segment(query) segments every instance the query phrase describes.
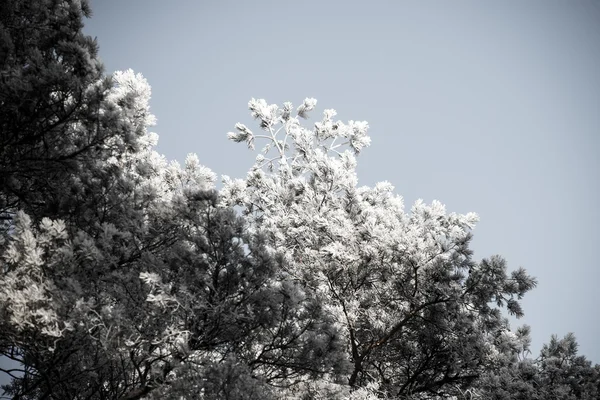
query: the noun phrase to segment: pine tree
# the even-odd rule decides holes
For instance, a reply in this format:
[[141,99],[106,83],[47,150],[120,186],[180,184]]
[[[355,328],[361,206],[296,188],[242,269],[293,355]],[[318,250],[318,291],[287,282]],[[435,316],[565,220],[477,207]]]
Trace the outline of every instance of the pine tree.
[[102,66],[97,57],[97,47],[94,40],[82,34],[83,17],[91,15],[87,1],[65,1],[49,0],[35,1],[7,0],[0,5],[0,193],[0,217],[9,220],[17,208],[32,210],[40,214],[52,214],[58,206],[55,197],[63,179],[76,169],[78,161],[95,153],[104,145],[108,136],[115,133],[103,129],[99,106],[108,84],[102,80]]
[[512,357],[502,367],[484,374],[479,381],[474,384],[474,392],[478,398],[497,400],[547,400],[574,400],[578,399],[587,400],[597,399],[600,394],[600,365],[593,366],[584,356],[576,354],[578,346],[574,334],[567,334],[562,340],[553,335],[548,343],[543,345],[539,356],[534,359],[526,357]]
[[528,327],[511,330],[502,310],[521,317],[520,298],[537,284],[523,269],[510,272],[500,255],[476,261],[469,246],[477,215],[448,213],[440,202],[416,202],[408,212],[388,181],[360,188],[355,171],[358,153],[370,145],[367,122],[334,120],[335,110],[325,110],[323,119],[307,130],[301,123],[317,105],[315,99],[307,99],[295,110],[289,102],[280,107],[252,98],[248,108],[265,133],[255,134],[242,123],[228,137],[253,149],[258,140],[268,141],[245,179],[223,178],[223,190],[215,190],[216,175],[190,154],[183,165],[168,161],[154,150],[159,136],[149,131],[155,120],[149,109],[150,87],[143,76],[130,70],[104,77],[95,42],[81,33],[83,18],[91,15],[88,2],[75,0],[5,1],[0,6],[0,220],[0,355],[19,363],[6,394],[21,399],[158,399],[162,398],[247,399],[410,399],[467,398],[590,399],[598,397],[599,370],[578,354],[574,336],[551,340],[535,361],[523,357],[530,343]]
[[150,87],[142,76],[126,70],[103,78],[94,42],[81,34],[82,17],[89,14],[87,3],[49,1],[40,3],[12,2],[2,4],[2,35],[6,38],[3,62],[0,177],[1,212],[6,227],[0,236],[0,353],[22,365],[7,390],[15,398],[116,398],[169,397],[176,393],[242,397],[266,398],[272,390],[267,385],[287,384],[299,374],[321,375],[331,370],[336,358],[327,357],[340,344],[317,303],[303,298],[298,285],[275,274],[280,262],[268,255],[260,235],[249,234],[231,209],[220,206],[213,184],[215,175],[190,154],[184,166],[168,162],[153,150],[158,136],[148,131],[155,118],[149,111]]
[[372,387],[381,394],[395,398],[408,398],[419,395],[438,396],[456,395],[466,388],[494,363],[495,355],[503,352],[499,343],[518,342],[498,307],[505,306],[510,313],[521,316],[522,311],[518,301],[536,282],[521,269],[508,273],[504,260],[498,255],[475,263],[469,248],[470,232],[477,220],[476,214],[447,214],[443,205],[435,200],[430,206],[418,200],[408,214],[404,211],[402,199],[393,193],[393,187],[386,181],[371,187],[357,187],[356,157],[370,142],[366,122],[351,121],[347,124],[333,119],[335,110],[325,110],[323,119],[315,124],[313,129],[304,128],[299,122],[315,107],[316,99],[306,99],[295,112],[289,102],[281,108],[253,98],[249,104],[251,113],[266,133],[256,135],[245,125],[239,124],[229,138],[253,148],[257,139],[267,139],[267,144],[244,180],[225,179],[222,195],[225,204],[241,206],[252,230],[265,234],[273,253],[287,260],[285,273],[304,287],[307,297],[318,299],[344,336],[351,364],[346,372],[347,382],[352,389]]

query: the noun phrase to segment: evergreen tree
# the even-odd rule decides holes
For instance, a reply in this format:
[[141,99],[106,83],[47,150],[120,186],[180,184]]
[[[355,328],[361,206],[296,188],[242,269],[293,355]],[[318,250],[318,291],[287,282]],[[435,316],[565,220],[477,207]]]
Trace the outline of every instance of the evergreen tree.
[[393,187],[387,182],[378,183],[374,188],[358,187],[355,171],[356,155],[370,143],[366,122],[351,121],[347,124],[334,120],[335,110],[325,110],[323,119],[315,124],[313,129],[306,129],[299,123],[315,106],[315,99],[306,99],[295,112],[289,102],[281,108],[253,98],[248,106],[266,134],[255,134],[243,124],[236,124],[237,131],[229,134],[231,140],[247,143],[253,149],[256,139],[267,139],[267,144],[244,180],[226,179],[222,193],[225,204],[241,206],[252,230],[264,233],[273,254],[287,259],[285,274],[300,283],[308,297],[316,298],[335,321],[347,344],[347,355],[350,365],[346,372],[347,382],[351,388],[372,387],[381,395],[403,398],[457,395],[492,365],[507,343],[516,346],[518,341],[498,307],[505,305],[510,313],[521,317],[522,311],[518,301],[536,282],[521,269],[508,273],[504,260],[496,256],[475,263],[469,250],[470,232],[478,218],[475,214],[447,214],[443,205],[435,200],[430,206],[418,200],[408,214],[404,211],[402,199],[392,193]]
[[12,372],[6,395],[21,399],[160,399],[164,398],[243,399],[435,399],[439,398],[548,399],[597,399],[600,371],[577,353],[575,337],[553,338],[535,361],[523,358],[530,343],[528,327],[511,330],[501,308],[521,317],[520,298],[537,284],[523,269],[509,272],[501,256],[474,261],[469,245],[477,215],[448,213],[440,202],[416,202],[408,213],[388,182],[358,188],[355,170],[357,155],[370,144],[366,122],[334,120],[335,110],[325,110],[323,119],[307,130],[301,123],[315,107],[317,100],[307,99],[295,110],[289,102],[281,108],[253,98],[248,107],[265,133],[256,135],[242,123],[228,137],[254,148],[256,140],[268,140],[245,179],[224,178],[223,190],[214,189],[215,175],[191,153],[183,165],[168,161],[154,150],[158,136],[148,131],[155,120],[149,109],[150,87],[144,78],[130,70],[104,77],[94,41],[82,34],[83,18],[91,14],[86,0],[8,0],[0,3],[0,220],[0,355],[19,364]]
[[316,302],[302,299],[294,283],[280,278],[274,273],[279,262],[266,254],[261,236],[248,234],[232,211],[217,205],[213,173],[199,164],[196,156],[190,154],[184,166],[168,162],[153,150],[158,137],[148,131],[155,118],[149,111],[150,87],[141,75],[126,70],[103,79],[94,43],[81,34],[81,18],[90,13],[86,3],[50,1],[38,3],[3,2],[4,56],[1,124],[1,210],[5,226],[0,239],[0,353],[20,364],[7,391],[15,398],[141,398],[145,396],[169,397],[179,393],[237,397],[255,398],[268,396],[267,384],[289,384],[298,373],[317,375],[330,371],[336,359],[327,356],[338,344]]
[[102,66],[97,57],[97,45],[91,38],[82,34],[82,17],[91,15],[87,0],[75,1],[43,0],[39,1],[7,0],[0,3],[0,194],[0,217],[9,220],[17,208],[31,210],[38,214],[53,215],[61,205],[56,198],[62,180],[78,167],[78,161],[99,152],[109,136],[117,133],[106,129],[99,106],[108,85],[102,78]]
[[594,400],[600,397],[600,366],[594,366],[583,356],[577,354],[578,346],[574,334],[568,334],[562,340],[553,335],[549,343],[544,344],[539,356],[535,359],[521,357],[512,359],[501,367],[484,375],[474,386],[477,398],[497,400]]

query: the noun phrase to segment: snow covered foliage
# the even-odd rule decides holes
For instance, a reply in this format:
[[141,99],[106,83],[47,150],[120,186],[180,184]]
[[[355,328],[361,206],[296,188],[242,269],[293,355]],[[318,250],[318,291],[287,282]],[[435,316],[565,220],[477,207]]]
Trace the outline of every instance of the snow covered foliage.
[[410,396],[418,393],[449,394],[475,380],[494,360],[495,354],[502,351],[497,340],[510,330],[498,307],[506,305],[509,312],[521,316],[522,312],[518,301],[536,282],[521,269],[508,275],[504,260],[497,256],[478,262],[472,260],[469,245],[471,230],[477,221],[476,214],[447,213],[443,205],[435,200],[430,206],[418,200],[407,213],[401,197],[393,193],[393,185],[383,181],[373,187],[358,187],[355,169],[358,155],[370,142],[366,122],[334,121],[335,110],[325,110],[322,119],[308,129],[300,123],[315,106],[316,100],[307,98],[294,114],[292,104],[286,103],[281,108],[253,98],[248,106],[265,134],[255,134],[242,124],[236,124],[237,132],[228,134],[230,139],[245,142],[252,148],[261,138],[267,142],[245,180],[223,179],[222,202],[228,206],[240,205],[251,230],[266,236],[271,253],[285,260],[285,274],[305,288],[305,297],[318,299],[345,339],[350,367],[346,376],[351,387],[363,387],[374,383],[385,393],[395,396]]
[[0,262],[0,270],[3,274],[0,284],[0,300],[6,319],[3,334],[12,336],[13,340],[26,335],[28,331],[40,330],[43,335],[57,338],[62,336],[63,331],[71,328],[69,321],[61,321],[58,316],[56,308],[59,304],[53,297],[53,283],[46,278],[43,270],[60,268],[64,253],[69,251],[63,245],[67,236],[64,223],[44,218],[40,224],[39,236],[35,234],[31,226],[31,219],[25,214],[19,211],[15,219],[14,231],[10,240],[3,240],[2,255]]
[[[280,107],[253,98],[248,105],[258,124],[256,131],[239,122],[227,137],[252,149],[264,145],[245,179],[223,177],[223,189],[215,190],[216,175],[191,153],[182,164],[170,162],[154,150],[159,136],[149,131],[156,120],[149,108],[151,88],[142,75],[129,70],[103,76],[95,42],[81,33],[82,18],[91,12],[86,0],[0,2],[0,308],[0,372],[12,377],[5,394],[20,399],[334,399],[339,400],[509,398],[594,398],[597,394],[598,370],[576,354],[575,338],[553,339],[536,361],[528,360],[529,328],[510,330],[501,310],[521,316],[520,300],[536,283],[522,268],[509,273],[501,256],[475,261],[468,244],[478,216],[447,213],[442,203],[417,201],[408,211],[388,181],[369,187],[358,187],[356,159],[371,143],[366,122],[335,120],[335,110],[325,110],[321,119],[309,127],[303,126],[318,104],[310,97],[295,109],[290,102]],[[18,365],[10,370],[2,366],[7,357]]]
[[[474,399],[518,400],[543,400],[550,399],[573,400],[577,399],[588,400],[597,399],[600,394],[600,366],[594,366],[583,356],[577,354],[578,347],[574,334],[568,334],[560,340],[557,336],[552,336],[549,343],[544,344],[539,356],[534,359],[519,357],[513,357],[495,369],[485,373],[472,389]],[[522,332],[523,339],[528,332]]]
[[[154,150],[158,136],[149,131],[155,119],[149,110],[150,87],[142,75],[128,70],[103,80],[91,69],[78,82],[65,57],[36,67],[54,69],[20,78],[17,69],[30,62],[26,52],[15,53],[26,58],[2,67],[18,78],[1,82],[21,91],[20,98],[31,98],[42,104],[55,101],[48,114],[24,113],[17,99],[8,98],[2,117],[1,204],[0,272],[0,353],[21,364],[6,392],[18,398],[129,398],[182,396],[212,398],[232,397],[265,398],[275,385],[291,385],[301,377],[335,373],[343,363],[336,358],[343,344],[318,301],[304,296],[302,287],[277,273],[283,260],[269,255],[261,235],[248,233],[241,219],[230,209],[222,207],[213,186],[216,176],[191,153],[183,165],[168,162]],[[67,17],[76,20],[86,13],[87,2],[47,2],[50,9],[14,2],[7,5],[3,17],[38,19],[56,27],[53,18],[68,8]],[[40,91],[26,79],[39,79],[42,86],[56,76],[77,82],[79,93],[71,87],[52,86],[66,93]],[[29,46],[50,45],[49,56],[57,55],[52,49],[63,42],[42,41],[41,36]],[[23,37],[19,24],[2,33],[16,40]],[[90,44],[74,22],[72,38]],[[77,102],[68,96],[78,93]]]
[[[171,351],[179,335],[169,335],[170,322],[151,318],[152,305],[146,301],[147,293],[139,278],[141,272],[158,264],[155,254],[169,246],[177,238],[173,202],[183,196],[184,189],[193,185],[178,178],[193,174],[202,175],[197,165],[179,173],[176,166],[169,166],[152,148],[157,138],[146,130],[153,118],[148,111],[149,87],[143,77],[127,71],[116,75],[111,86],[106,86],[93,118],[109,132],[95,148],[82,147],[82,157],[71,157],[67,166],[54,176],[44,169],[29,169],[27,183],[45,181],[43,199],[38,197],[37,184],[32,188],[33,197],[17,196],[21,211],[6,204],[4,218],[10,222],[2,236],[2,279],[0,283],[0,311],[3,316],[1,351],[7,356],[26,365],[22,376],[14,380],[9,393],[24,398],[35,398],[46,393],[62,398],[75,398],[95,393],[108,396],[127,393],[133,388],[144,385],[144,379],[153,379],[152,374],[164,364],[165,348]],[[63,132],[47,132],[48,138],[72,130],[83,136],[97,125],[78,120],[65,122]],[[7,180],[20,181],[22,171],[16,170]],[[13,186],[3,186],[5,198],[11,198]]]
[[73,161],[97,152],[97,147],[102,145],[107,137],[117,133],[112,130],[106,130],[103,123],[94,116],[108,84],[102,74],[102,66],[96,56],[97,46],[93,39],[82,34],[82,19],[91,12],[87,1],[64,1],[44,0],[33,2],[15,0],[0,3],[0,94],[0,185],[3,195],[0,199],[0,217],[11,210],[25,205],[34,208],[52,200],[52,180],[61,181],[75,166]]

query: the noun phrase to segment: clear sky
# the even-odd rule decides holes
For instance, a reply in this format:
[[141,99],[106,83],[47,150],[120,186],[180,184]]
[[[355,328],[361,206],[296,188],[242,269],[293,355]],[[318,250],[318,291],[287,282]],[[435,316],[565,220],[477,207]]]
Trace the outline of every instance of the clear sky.
[[581,353],[600,364],[599,270],[600,223],[600,1],[395,1],[236,1],[92,0],[93,18],[86,23],[86,33],[97,37],[107,72],[131,68],[147,77],[153,89],[152,109],[158,119],[159,151],[182,162],[189,151],[197,153],[202,163],[220,174],[243,178],[256,155],[242,145],[229,142],[225,136],[238,121],[254,127],[246,107],[250,97],[264,98],[271,103],[290,101],[297,105],[307,96],[319,100],[313,122],[325,108],[336,108],[340,119],[368,120],[373,144],[359,156],[359,184],[371,185],[380,180],[390,180],[409,206],[418,198],[443,201],[449,211],[479,213],[481,221],[474,231],[473,249],[477,258],[501,254],[512,269],[522,266],[539,279],[539,286],[524,299],[525,318],[512,323],[532,325],[533,356],[552,334],[576,333]]

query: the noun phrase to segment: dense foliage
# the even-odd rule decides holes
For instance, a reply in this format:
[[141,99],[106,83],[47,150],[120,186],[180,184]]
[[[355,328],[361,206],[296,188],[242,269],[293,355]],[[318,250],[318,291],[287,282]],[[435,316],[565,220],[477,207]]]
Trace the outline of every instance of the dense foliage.
[[388,181],[369,187],[359,187],[355,171],[358,154],[370,144],[367,122],[334,120],[335,110],[325,110],[322,119],[308,129],[301,124],[316,107],[316,99],[307,99],[296,109],[289,102],[280,107],[253,98],[248,105],[262,132],[256,134],[240,122],[228,138],[252,148],[261,140],[265,145],[244,180],[223,177],[223,188],[215,189],[216,175],[189,154],[183,166],[166,160],[154,150],[158,136],[148,130],[155,121],[149,109],[150,87],[142,76],[129,70],[104,77],[94,41],[82,34],[82,19],[91,13],[85,0],[6,1],[0,4],[0,352],[0,371],[13,379],[4,389],[8,399],[140,399],[144,398],[263,399],[438,399],[596,399],[600,393],[600,369],[578,354],[575,337],[552,338],[536,359],[528,359],[529,327],[511,330],[502,310],[521,317],[520,298],[537,284],[522,268],[510,272],[501,256],[474,261],[469,245],[477,215],[448,213],[440,202],[416,202],[408,212]]

